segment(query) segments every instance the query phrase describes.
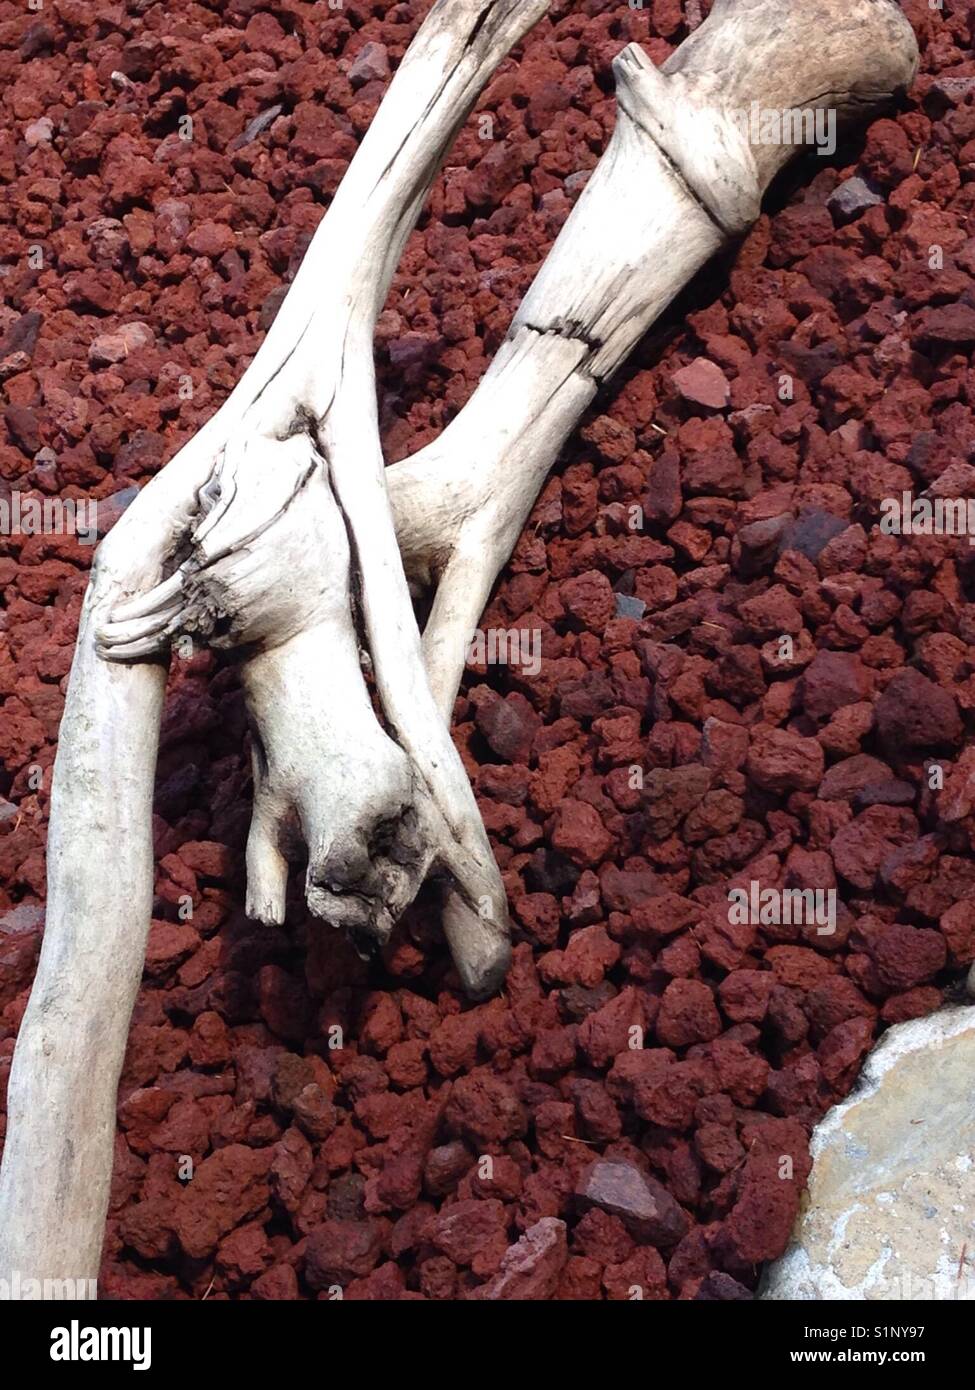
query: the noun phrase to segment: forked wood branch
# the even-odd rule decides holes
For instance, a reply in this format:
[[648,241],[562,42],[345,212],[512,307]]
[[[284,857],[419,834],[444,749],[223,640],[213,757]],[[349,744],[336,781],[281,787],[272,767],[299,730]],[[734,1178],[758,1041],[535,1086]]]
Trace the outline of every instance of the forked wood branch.
[[[467,778],[425,681],[420,643],[390,517],[378,439],[372,356],[373,326],[396,264],[444,153],[498,64],[547,7],[549,0],[437,0],[405,57],[258,354],[223,407],[140,495],[100,548],[83,608],[55,766],[48,848],[48,900],[44,942],[9,1081],[7,1139],[0,1179],[0,1278],[15,1269],[32,1278],[93,1278],[97,1275],[111,1175],[117,1088],[153,903],[151,804],[166,667],[165,642],[156,642],[174,606],[213,640],[272,633],[245,667],[244,681],[267,761],[258,767],[255,825],[248,848],[249,905],[269,921],[282,916],[284,869],[277,840],[279,812],[288,803],[308,820],[310,905],[381,932],[409,897],[402,884],[417,860],[440,858],[460,890],[469,988],[491,989],[508,960],[504,893]],[[374,720],[358,663],[359,640],[350,599],[352,562],[362,596],[363,624],[386,717],[398,743]],[[371,852],[385,856],[387,866],[362,868]],[[425,825],[412,830],[408,811]]]
[[[93,1277],[97,1271],[111,1167],[115,1093],[143,957],[152,896],[151,797],[168,642],[187,630],[218,646],[238,647],[254,738],[255,807],[247,854],[249,912],[267,922],[283,921],[287,875],[285,838],[296,820],[310,852],[305,896],[312,910],[362,943],[381,942],[429,872],[447,883],[443,924],[465,989],[477,996],[497,987],[509,957],[502,883],[447,726],[471,634],[561,444],[598,389],[679,290],[721,245],[751,225],[767,185],[795,148],[752,143],[741,119],[751,108],[829,108],[844,117],[869,111],[911,80],[917,59],[914,37],[894,0],[718,0],[710,17],[659,71],[634,44],[616,60],[620,114],[613,138],[472,400],[431,447],[383,473],[377,426],[371,335],[391,277],[439,160],[496,64],[545,9],[548,0],[439,0],[412,45],[259,353],[224,407],[148,487],[102,546],[84,607],[56,765],[49,844],[49,898],[45,944],[10,1075],[8,1140],[0,1182],[0,1277],[17,1268],[35,1278]],[[406,579],[437,591],[421,645]],[[359,663],[371,663],[384,721],[376,719]]]

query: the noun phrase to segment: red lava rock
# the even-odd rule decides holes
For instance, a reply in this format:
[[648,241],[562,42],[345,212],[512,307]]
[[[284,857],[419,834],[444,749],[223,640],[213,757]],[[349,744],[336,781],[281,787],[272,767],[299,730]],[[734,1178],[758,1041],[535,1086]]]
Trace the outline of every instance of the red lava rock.
[[13,1001],[21,990],[29,985],[39,952],[44,913],[42,908],[26,904],[22,904],[0,917],[0,1007],[5,1007]]
[[622,1122],[616,1106],[602,1086],[596,1082],[579,1079],[571,1082],[571,1090],[580,1127],[586,1136],[597,1142],[617,1139],[622,1131]]
[[727,1219],[720,1244],[726,1242],[735,1257],[747,1263],[777,1258],[785,1249],[798,1211],[800,1187],[807,1177],[810,1165],[806,1136],[802,1127],[789,1120],[767,1121],[759,1132],[742,1131],[742,1141],[748,1154],[740,1180],[737,1199]]
[[828,769],[819,787],[818,796],[824,800],[854,801],[866,788],[879,785],[890,780],[892,775],[889,766],[871,755],[857,754],[838,763]]
[[230,1061],[232,1056],[232,1038],[222,1018],[213,1011],[204,1011],[195,1019],[189,1040],[189,1054],[194,1065],[201,1067],[214,1067],[224,1065]]
[[907,670],[894,674],[877,703],[876,716],[879,735],[886,744],[893,748],[924,748],[956,743],[962,734],[962,725],[956,702],[953,696],[917,671]]
[[[291,913],[284,930],[248,926],[241,897],[250,797],[243,703],[233,672],[202,649],[170,673],[153,828],[158,865],[153,922],[123,1076],[103,1292],[115,1296],[298,1299],[516,1298],[740,1300],[788,1237],[807,1172],[806,1132],[851,1086],[880,1028],[938,1009],[975,958],[973,606],[965,537],[886,534],[879,526],[884,498],[972,496],[972,256],[960,170],[972,163],[965,25],[908,0],[923,52],[916,98],[866,128],[858,163],[830,170],[765,215],[736,254],[702,273],[686,322],[622,370],[565,448],[482,618],[487,633],[540,633],[542,662],[470,665],[453,723],[508,890],[518,944],[503,993],[474,1007],[458,993],[431,896],[405,916],[375,978],[342,937]],[[182,4],[120,23],[75,0],[0,25],[0,142],[6,306],[0,309],[0,495],[97,499],[99,538],[223,401],[257,350],[420,16],[400,7],[227,7],[219,19]],[[467,399],[501,342],[522,295],[606,141],[610,60],[631,39],[661,62],[707,7],[656,0],[642,8],[554,5],[460,131],[392,284],[378,327],[377,377],[385,456],[402,460],[434,440]],[[69,534],[0,536],[0,1104],[42,937],[49,778],[91,548]],[[688,1233],[659,1252],[607,1210],[572,1199],[585,1167],[622,1164],[642,1194],[651,1170]],[[837,888],[837,931],[728,921],[728,887]],[[194,1177],[177,1181],[179,1154],[193,1158]],[[190,142],[174,129],[182,112],[195,122]],[[483,115],[504,138],[480,139]]]
[[788,987],[807,990],[837,970],[835,964],[827,958],[808,948],[795,946],[775,946],[766,953],[766,961],[770,966],[777,982]]
[[216,1263],[234,1284],[246,1285],[261,1275],[273,1259],[273,1251],[262,1226],[256,1223],[236,1228],[218,1247]]
[[876,881],[878,872],[893,847],[872,824],[861,817],[841,828],[831,842],[830,852],[837,871],[841,876],[857,887],[866,890],[871,889]]
[[717,1089],[717,1076],[714,1068],[697,1061],[687,1061],[667,1070],[662,1077],[638,1081],[634,1087],[633,1107],[638,1116],[651,1124],[681,1132],[689,1130],[693,1125],[698,1101]]
[[939,924],[940,930],[946,942],[952,964],[959,967],[968,966],[975,958],[975,901],[969,899],[956,902],[941,916]]
[[705,358],[697,358],[686,367],[679,369],[672,377],[673,384],[685,401],[716,410],[726,408],[730,401],[730,387],[722,369]]
[[567,614],[579,624],[592,631],[601,632],[615,613],[615,601],[611,585],[606,576],[592,569],[567,581],[560,587],[559,594]]
[[598,1068],[607,1066],[621,1053],[633,1044],[644,1026],[646,1017],[644,1006],[635,988],[627,987],[601,1007],[588,1014],[579,1027],[578,1043],[591,1065]]
[[339,1113],[321,1087],[312,1085],[304,1088],[295,1098],[295,1121],[305,1133],[314,1140],[322,1140],[333,1133],[339,1122]]
[[275,1265],[256,1278],[250,1286],[250,1290],[254,1297],[266,1301],[295,1301],[299,1296],[298,1278],[294,1268],[288,1263]]
[[389,78],[390,70],[387,50],[385,44],[374,42],[366,42],[359,51],[348,73],[350,85],[355,89],[372,81],[385,81]]
[[402,1017],[395,999],[388,993],[378,992],[365,1000],[359,1036],[360,1045],[366,1052],[383,1055],[402,1037]]
[[601,924],[580,929],[573,933],[565,952],[553,952],[542,959],[541,968],[544,977],[590,987],[599,983],[607,971],[620,959],[621,949],[617,943],[612,941]]
[[534,737],[540,724],[540,720],[526,698],[515,691],[500,700],[493,692],[487,692],[484,700],[478,702],[477,723],[493,752],[506,761],[514,763],[528,763]]
[[654,837],[662,840],[675,830],[683,818],[698,809],[711,784],[712,775],[708,769],[692,764],[674,769],[653,769],[645,778],[644,797],[649,828]]
[[754,1055],[743,1043],[730,1037],[725,1037],[715,1042],[708,1052],[715,1066],[719,1086],[738,1106],[749,1107],[755,1106],[766,1089],[769,1073],[769,1064],[763,1057]]
[[826,1082],[843,1089],[852,1082],[866,1053],[870,1048],[873,1036],[873,1022],[871,1018],[857,1017],[840,1023],[828,1033],[818,1049],[817,1056]]
[[89,362],[95,367],[104,367],[123,361],[132,353],[143,347],[151,346],[155,339],[151,328],[143,323],[124,324],[116,333],[101,335],[93,340],[88,352]]
[[694,1139],[695,1149],[704,1164],[717,1173],[726,1173],[735,1170],[744,1156],[744,1150],[737,1138],[733,1129],[719,1124],[704,1124],[696,1131]]
[[191,1098],[178,1100],[168,1111],[165,1120],[150,1133],[149,1139],[154,1148],[167,1152],[192,1155],[201,1155],[209,1148],[210,1128],[206,1113],[200,1103]]
[[514,1245],[510,1246],[502,1258],[500,1270],[492,1279],[471,1293],[473,1299],[499,1300],[542,1301],[553,1298],[568,1257],[565,1223],[549,1216],[530,1226]]
[[470,1151],[461,1141],[454,1141],[448,1144],[432,1149],[426,1158],[423,1180],[425,1190],[432,1196],[442,1196],[454,1190],[462,1177],[466,1174],[474,1160]]
[[273,1149],[273,1157],[269,1172],[272,1192],[284,1208],[290,1212],[295,1212],[311,1177],[314,1165],[312,1147],[298,1128],[289,1128]]
[[767,1012],[775,977],[771,972],[742,969],[734,971],[727,975],[718,988],[717,997],[721,1010],[732,1023],[746,1022],[761,1023]]
[[576,1223],[572,1238],[573,1251],[580,1251],[603,1264],[621,1263],[632,1254],[635,1247],[634,1240],[619,1217],[604,1211],[597,1207],[590,1207]]
[[553,847],[563,853],[575,864],[581,867],[591,867],[600,864],[608,853],[613,843],[612,837],[604,825],[597,811],[588,803],[566,798],[558,803],[552,825],[551,840]]
[[200,944],[199,934],[187,923],[174,923],[166,921],[153,921],[150,928],[146,954],[146,969],[151,974],[160,974],[172,969],[193,952]]
[[444,1119],[449,1132],[470,1142],[479,1151],[486,1147],[523,1135],[528,1124],[526,1114],[513,1089],[507,1081],[482,1068],[457,1079],[453,1086],[446,1107]]
[[922,986],[888,998],[879,1013],[884,1023],[890,1025],[925,1016],[940,1007],[942,1003],[942,993],[938,988]]
[[806,669],[801,680],[801,695],[803,707],[812,718],[819,720],[828,719],[842,707],[858,703],[866,698],[871,688],[870,675],[857,654],[848,652],[820,651]]
[[777,728],[761,728],[753,731],[751,748],[749,752],[746,766],[748,774],[757,785],[766,791],[781,793],[794,790],[807,791],[817,790],[823,776],[824,758],[822,747],[813,739],[805,738]]
[[708,1041],[718,1036],[722,1029],[721,1020],[711,990],[701,981],[676,979],[669,984],[663,995],[655,1026],[658,1039],[665,1046],[680,1048],[694,1043]]
[[367,1275],[373,1270],[381,1257],[383,1246],[382,1228],[376,1221],[327,1220],[309,1234],[305,1249],[305,1276],[312,1289],[326,1290],[336,1286],[343,1288],[355,1278]]
[[234,856],[226,845],[208,841],[188,841],[180,846],[178,853],[180,860],[195,873],[203,877],[219,880],[225,880],[231,875],[235,866]]
[[[503,1203],[494,1199],[456,1201],[443,1209],[428,1233],[432,1244],[459,1266],[470,1266],[485,1252],[505,1251],[507,1245],[505,1209]],[[504,1258],[499,1252],[498,1259]]]
[[428,1045],[431,1064],[441,1076],[451,1076],[472,1066],[477,1059],[480,1030],[479,1020],[475,1012],[447,1016],[432,1034]]
[[572,1067],[576,1057],[576,1031],[572,1026],[544,1029],[537,1033],[532,1048],[529,1065],[532,1075],[542,1080],[553,1080]]
[[659,1253],[652,1246],[645,1246],[621,1263],[609,1266],[604,1270],[602,1282],[607,1298],[613,1301],[632,1301],[635,1295],[633,1290],[638,1290],[641,1300],[664,1300],[668,1298],[665,1266]]
[[876,1009],[863,995],[853,982],[843,977],[834,976],[827,978],[809,990],[806,996],[804,1007],[811,1023],[814,1037],[822,1038],[833,1028],[852,1018],[864,1017],[872,1022],[876,1014]]
[[218,1150],[199,1165],[191,1182],[184,1190],[176,1205],[175,1230],[183,1250],[193,1258],[202,1258],[213,1253],[221,1239],[243,1220],[254,1216],[264,1207],[269,1195],[267,1178],[271,1155],[265,1151],[251,1149],[239,1144],[231,1144]]
[[394,1043],[388,1050],[385,1061],[387,1074],[392,1084],[407,1089],[421,1085],[427,1078],[427,1045],[423,1039],[413,1039],[400,1043]]
[[118,1114],[121,1126],[132,1135],[145,1134],[163,1119],[177,1099],[177,1094],[162,1087],[149,1087],[136,1089],[119,1106]]
[[870,952],[876,964],[881,980],[891,988],[905,990],[926,982],[944,967],[946,958],[946,939],[937,931],[895,923],[881,925],[871,934]]
[[915,334],[915,341],[937,348],[969,347],[975,344],[975,307],[960,302],[926,310],[920,316]]
[[194,254],[214,259],[233,249],[236,244],[236,236],[229,224],[207,221],[191,229],[186,239],[187,246]]
[[951,770],[944,787],[938,798],[939,817],[948,824],[963,820],[975,810],[975,747],[966,747]]
[[419,1269],[419,1279],[420,1289],[424,1297],[433,1300],[451,1300],[457,1297],[457,1267],[447,1257],[435,1256],[421,1262]]

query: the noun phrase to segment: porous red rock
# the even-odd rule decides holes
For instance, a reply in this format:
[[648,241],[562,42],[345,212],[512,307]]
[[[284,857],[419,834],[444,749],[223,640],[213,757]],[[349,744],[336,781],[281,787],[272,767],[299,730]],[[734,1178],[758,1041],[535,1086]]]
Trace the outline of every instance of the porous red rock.
[[554,848],[562,852],[575,864],[581,867],[594,867],[602,862],[612,845],[613,841],[597,810],[589,804],[569,798],[560,801],[556,808],[551,831],[551,842]]
[[668,985],[662,997],[654,1028],[659,1042],[665,1046],[680,1048],[695,1043],[709,1041],[718,1036],[722,1029],[722,1023],[711,990],[702,981],[678,979]]
[[813,718],[819,720],[828,719],[842,707],[859,703],[866,698],[870,690],[870,673],[856,653],[823,650],[818,652],[809,666],[805,669],[801,682],[801,696],[803,708]]
[[894,674],[877,703],[876,712],[878,733],[885,744],[895,748],[929,748],[956,743],[961,735],[962,724],[956,701],[952,694],[914,669]]
[[568,1257],[565,1222],[550,1217],[542,1219],[528,1228],[518,1241],[504,1253],[498,1273],[490,1280],[472,1292],[471,1298],[490,1300],[544,1301],[553,1298]]
[[305,1246],[304,1259],[305,1276],[311,1288],[322,1290],[337,1288],[341,1289],[355,1278],[367,1275],[373,1270],[381,1257],[382,1247],[382,1228],[379,1222],[367,1220],[327,1220],[310,1232]]
[[939,932],[898,923],[881,924],[871,933],[870,952],[876,964],[881,980],[890,987],[904,990],[926,982],[944,967],[946,956],[946,944],[944,936]]
[[[934,1010],[975,954],[975,786],[972,757],[975,628],[967,538],[880,531],[884,498],[971,496],[973,274],[966,169],[973,137],[963,84],[975,74],[965,17],[910,4],[923,48],[917,96],[763,217],[739,248],[700,275],[685,311],[623,367],[566,446],[481,619],[483,629],[540,633],[541,667],[471,666],[453,720],[508,888],[517,943],[505,991],[479,1006],[463,999],[439,930],[435,895],[418,903],[374,965],[292,905],[285,929],[258,928],[243,919],[243,865],[250,796],[241,696],[233,671],[203,650],[170,673],[153,828],[158,869],[150,944],[120,1094],[117,1160],[102,1286],[111,1296],[199,1298],[469,1298],[741,1298],[785,1243],[805,1177],[805,1132],[850,1086],[880,1027]],[[0,23],[0,167],[5,306],[0,312],[0,494],[97,498],[100,535],[225,398],[257,348],[420,15],[352,0],[326,14],[305,0],[271,13],[249,3],[107,15],[66,0]],[[582,0],[553,6],[460,131],[393,282],[376,334],[379,401],[386,458],[399,460],[432,440],[468,399],[604,143],[615,115],[609,61],[631,39],[661,62],[686,35],[694,7],[667,0],[631,7]],[[91,548],[71,536],[0,536],[0,1098],[41,942],[51,764]],[[635,1190],[655,1184],[678,1210],[659,1249],[573,1193],[592,1162],[625,1166]],[[837,889],[838,929],[728,921],[728,887]],[[464,1246],[463,1224],[480,1218],[484,1240]],[[174,130],[183,111],[194,120],[191,141]]]
[[496,1144],[523,1135],[527,1126],[527,1117],[514,1089],[507,1080],[482,1068],[463,1076],[455,1082],[449,1096],[444,1116],[448,1132],[465,1139],[477,1146]]
[[241,1144],[230,1144],[214,1153],[201,1164],[179,1199],[175,1212],[175,1230],[181,1246],[188,1256],[199,1258],[212,1254],[219,1240],[245,1219],[255,1216],[264,1206],[268,1198],[267,1174],[271,1157],[268,1151],[250,1148]]
[[824,757],[821,745],[815,740],[777,728],[761,728],[753,731],[752,742],[746,765],[748,774],[759,788],[770,792],[815,791],[821,783],[824,767]]
[[687,402],[717,410],[725,408],[730,402],[730,388],[727,378],[719,366],[704,358],[697,358],[688,365],[674,373],[672,381],[680,395]]

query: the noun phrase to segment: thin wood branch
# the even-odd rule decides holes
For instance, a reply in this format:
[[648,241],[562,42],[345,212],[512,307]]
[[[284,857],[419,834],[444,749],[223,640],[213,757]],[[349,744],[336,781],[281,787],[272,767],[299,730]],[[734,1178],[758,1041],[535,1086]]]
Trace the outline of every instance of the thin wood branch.
[[434,443],[386,471],[403,562],[417,589],[436,589],[423,641],[429,677],[443,716],[448,719],[463,670],[467,642],[563,443],[597,392],[681,289],[716,252],[755,221],[767,185],[801,147],[754,140],[753,108],[775,113],[835,111],[838,125],[874,111],[911,84],[919,58],[914,33],[895,0],[717,0],[710,16],[658,70],[638,45],[630,44],[614,61],[619,111],[614,134],[514,319],[502,345],[470,400]]

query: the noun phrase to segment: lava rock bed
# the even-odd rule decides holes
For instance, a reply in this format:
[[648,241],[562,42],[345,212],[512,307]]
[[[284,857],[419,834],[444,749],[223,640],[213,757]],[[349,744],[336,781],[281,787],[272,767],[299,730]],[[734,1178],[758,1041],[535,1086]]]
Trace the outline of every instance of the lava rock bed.
[[[241,863],[250,804],[245,717],[234,671],[206,652],[173,664],[158,771],[155,919],[120,1092],[116,1168],[100,1291],[119,1298],[357,1298],[749,1299],[764,1262],[782,1253],[804,1187],[810,1126],[851,1088],[864,1055],[884,1026],[937,1009],[975,955],[974,557],[965,537],[882,535],[879,503],[906,490],[960,498],[975,490],[975,242],[967,231],[975,186],[975,5],[907,0],[923,59],[910,102],[787,176],[747,240],[690,286],[583,423],[541,496],[482,625],[542,632],[541,669],[470,669],[453,722],[509,892],[518,945],[503,995],[472,1007],[457,989],[431,901],[413,908],[381,962],[366,963],[295,900],[286,930],[245,920]],[[0,2],[0,378],[0,492],[99,499],[102,528],[218,406],[251,358],[423,12],[423,3],[101,3],[49,0],[38,13]],[[676,0],[556,0],[461,132],[402,262],[376,335],[383,431],[391,461],[430,441],[470,395],[606,141],[615,116],[610,60],[631,39],[661,62],[710,5]],[[4,1082],[40,944],[50,770],[90,553],[73,536],[0,537],[0,1083]],[[750,885],[839,890],[837,930],[730,924],[727,891]]]

